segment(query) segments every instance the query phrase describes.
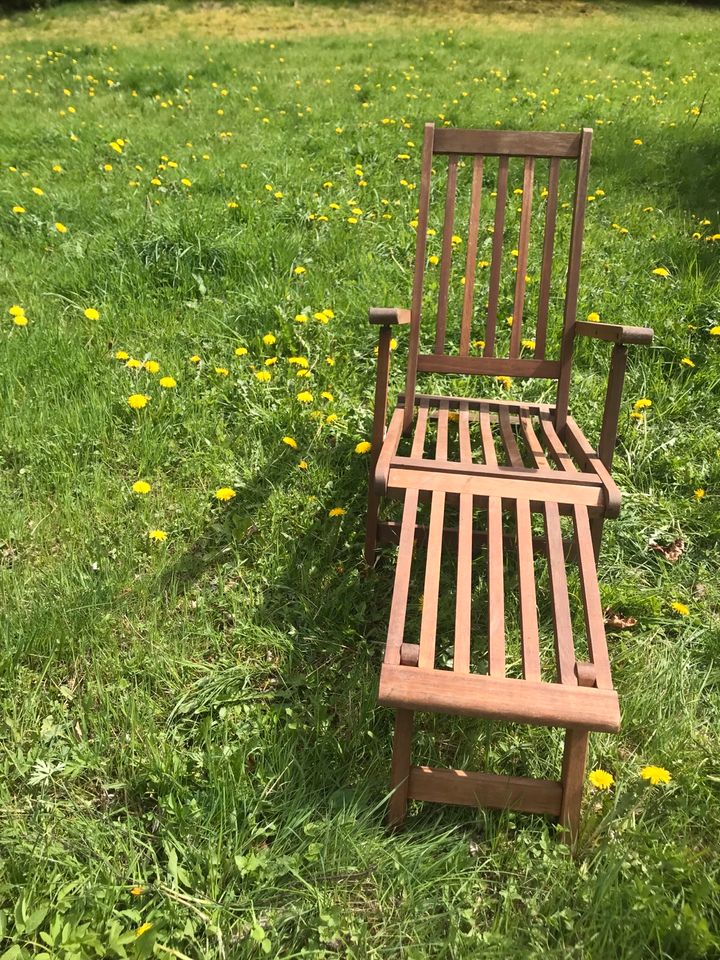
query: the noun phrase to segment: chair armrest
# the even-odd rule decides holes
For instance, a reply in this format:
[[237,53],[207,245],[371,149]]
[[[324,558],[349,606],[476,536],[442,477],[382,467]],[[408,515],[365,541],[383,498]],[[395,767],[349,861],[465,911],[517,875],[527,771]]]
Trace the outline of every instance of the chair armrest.
[[652,342],[654,335],[652,328],[642,327],[636,327],[587,321],[576,321],[575,326],[575,335],[580,335],[624,345],[630,344],[647,345]]
[[373,307],[369,309],[369,321],[371,324],[382,325],[409,324],[411,319],[411,311],[408,309],[393,307]]

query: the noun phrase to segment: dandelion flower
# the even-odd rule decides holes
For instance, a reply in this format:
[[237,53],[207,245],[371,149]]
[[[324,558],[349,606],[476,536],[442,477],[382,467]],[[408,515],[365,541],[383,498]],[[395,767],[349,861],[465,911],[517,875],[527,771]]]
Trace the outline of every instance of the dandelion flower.
[[158,373],[160,369],[160,365],[158,361],[153,360],[149,359],[151,360],[146,360],[143,364],[144,369],[148,372],[152,374]]
[[100,314],[98,310],[94,308],[90,307],[84,310],[84,314],[86,318],[90,320],[95,321],[99,320]]
[[345,509],[341,507],[333,507],[329,512],[328,516],[331,518],[342,516],[346,513]]
[[255,373],[256,379],[261,382],[267,382],[271,380],[272,374],[267,370],[260,370]]
[[144,891],[144,887],[136,885],[131,888],[130,892],[132,896],[141,896]]
[[328,391],[324,391],[321,393],[321,397],[329,401],[329,402],[333,402],[334,398],[333,394]]
[[135,410],[143,409],[147,404],[150,398],[146,395],[140,394],[134,394],[129,396],[127,401],[130,407]]
[[303,391],[297,394],[297,400],[302,403],[313,403],[313,396],[311,392],[307,391]]
[[236,495],[236,491],[232,488],[228,487],[222,487],[217,489],[215,493],[215,498],[222,502],[228,502],[233,499]]
[[306,461],[305,460],[301,460],[298,464],[298,468],[302,470],[306,470],[308,469],[308,465]]
[[689,607],[685,604],[681,602],[676,601],[671,603],[671,608],[677,613],[681,616],[686,617],[688,616],[690,612]]
[[700,500],[704,498],[706,493],[705,489],[701,488],[699,488],[694,491],[694,496],[696,500]]
[[187,178],[183,178],[182,180],[181,178],[181,184],[188,188],[192,186],[192,182]]
[[657,267],[652,270],[652,274],[665,278],[670,276],[670,272],[667,268],[663,267]]
[[16,214],[22,214],[26,213],[26,208],[20,205],[14,205],[12,208],[12,212]]
[[299,265],[294,268],[294,271],[293,271],[295,275],[301,275],[305,273],[306,273],[306,269],[303,265]]
[[652,786],[663,785],[667,785],[672,779],[670,772],[664,768],[652,765],[642,767],[640,774],[643,779],[649,781]]
[[214,370],[215,374],[219,376],[224,376],[224,377],[229,375],[229,369],[222,367],[215,367]]
[[138,494],[144,495],[149,493],[152,489],[151,484],[146,481],[142,480],[137,480],[132,486],[132,491]]
[[302,314],[299,314],[295,315],[295,322],[300,323],[305,323],[309,320],[308,319],[307,315],[300,313]]
[[274,334],[268,332],[262,339],[264,344],[269,346],[274,344],[278,341]]
[[297,449],[298,444],[296,440],[289,436],[285,436],[282,438],[282,442],[287,445],[293,449]]
[[239,346],[234,349],[234,354],[239,357],[246,355],[248,352],[247,348],[243,346]]
[[639,138],[635,138],[633,141],[634,145],[643,145],[643,140]]
[[114,358],[119,361],[126,361],[130,359],[129,354],[123,350],[119,350],[114,353]]
[[148,538],[154,542],[163,542],[167,540],[168,535],[166,531],[159,529],[153,529],[148,532]]
[[15,325],[22,327],[28,325],[28,318],[23,314],[17,315],[12,318]]
[[54,226],[57,232],[64,234],[68,232],[68,228],[61,222],[55,222]]
[[652,406],[652,400],[645,398],[641,398],[634,402],[634,410],[641,410]]
[[428,260],[429,264],[433,265],[437,265],[439,262],[439,257],[436,255],[429,255]]
[[197,365],[201,362],[201,357],[198,355],[194,355],[189,358],[189,362],[190,362]]
[[695,363],[689,358],[687,357],[683,357],[680,362],[684,365],[688,367],[693,368],[695,367]]
[[153,924],[149,922],[145,922],[140,926],[137,929],[135,933],[136,939],[142,936],[152,928]]
[[22,306],[15,304],[10,307],[8,312],[12,317],[22,316],[26,313]]
[[32,187],[32,192],[37,195],[39,196],[43,196],[45,191],[41,189],[43,188],[36,187]]
[[143,365],[141,361],[135,358],[129,358],[125,366],[131,369],[140,369]]
[[593,771],[588,775],[588,779],[592,786],[599,790],[607,790],[615,784],[614,777],[608,772],[602,769],[598,769]]
[[177,386],[177,382],[173,377],[169,376],[164,376],[158,381],[160,386],[165,389],[172,389]]
[[591,322],[600,322],[600,316],[597,312],[593,311],[587,315],[587,320]]
[[372,445],[369,441],[360,441],[355,447],[355,453],[361,455],[370,452]]
[[710,335],[715,336],[720,336],[720,325],[717,325],[710,328],[709,333]]

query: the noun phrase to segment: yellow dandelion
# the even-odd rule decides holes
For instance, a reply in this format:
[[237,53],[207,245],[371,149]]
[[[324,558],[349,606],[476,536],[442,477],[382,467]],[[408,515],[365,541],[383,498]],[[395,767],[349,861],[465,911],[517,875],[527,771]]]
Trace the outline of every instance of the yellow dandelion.
[[295,275],[301,275],[305,273],[306,273],[306,269],[303,265],[299,265],[294,268],[294,271],[293,271]]
[[58,233],[64,234],[68,232],[68,228],[61,222],[55,222],[54,226]]
[[272,379],[272,374],[267,370],[260,370],[255,372],[255,376],[258,381],[263,382],[268,382]]
[[23,307],[19,305],[15,304],[10,307],[8,312],[11,316],[16,317],[25,315],[25,311]]
[[268,332],[262,339],[264,344],[269,346],[274,344],[278,341],[274,334]]
[[307,391],[303,391],[297,394],[297,400],[301,403],[313,403],[313,396],[311,392]]
[[640,775],[644,780],[649,781],[652,786],[663,785],[669,784],[672,779],[670,772],[664,768],[652,765],[643,767],[640,771]]
[[366,454],[371,451],[372,444],[368,441],[360,441],[355,447],[355,453],[361,455]]
[[129,358],[127,361],[126,366],[131,369],[140,369],[143,365],[141,361],[135,358]]
[[180,180],[181,184],[188,188],[192,186],[192,182],[187,178],[184,178]]
[[428,260],[429,264],[433,265],[437,265],[439,262],[439,257],[436,255],[429,255]]
[[508,376],[501,375],[495,377],[496,381],[500,383],[505,390],[509,390],[512,384],[512,378]]
[[295,322],[300,323],[304,323],[308,322],[308,318],[307,315],[300,313],[302,314],[296,314],[294,320],[295,318]]
[[17,326],[23,327],[28,324],[28,318],[23,314],[17,315],[12,318],[13,324]]
[[222,367],[214,367],[214,371],[216,375],[225,377],[229,375],[229,369]]
[[600,315],[594,311],[587,314],[587,320],[591,322],[600,322]]
[[599,790],[607,790],[615,784],[614,777],[607,771],[600,769],[595,769],[588,776],[588,780],[592,786]]
[[282,442],[293,449],[297,449],[298,445],[296,440],[289,436],[285,436],[282,438]]
[[308,361],[306,357],[299,356],[297,357],[289,357],[287,362],[292,365],[295,365],[306,369],[309,365]]
[[165,376],[159,379],[159,383],[160,387],[166,389],[172,389],[176,387],[177,383],[175,379],[171,376]]
[[146,395],[140,394],[134,394],[129,396],[127,401],[130,407],[135,410],[143,409],[147,404],[150,398]]
[[689,607],[685,604],[681,602],[676,601],[671,603],[671,608],[682,617],[686,617],[689,616],[690,611]]
[[643,140],[640,138],[636,138],[633,140],[633,144],[636,145],[643,145]]
[[198,355],[194,355],[189,358],[189,362],[190,362],[197,365],[201,362],[201,357]]
[[146,922],[139,926],[135,932],[135,936],[138,938],[142,936],[152,928],[153,924],[149,922]]
[[342,516],[346,513],[345,509],[341,507],[333,507],[329,512],[328,516],[331,518]]
[[151,484],[146,481],[142,480],[137,480],[132,486],[132,491],[138,494],[143,495],[147,494],[151,492],[152,488]]
[[634,402],[634,410],[640,410],[648,408],[652,405],[652,400],[645,398],[641,398]]
[[657,267],[652,270],[652,274],[665,278],[670,276],[670,272],[667,268],[663,267]]
[[115,352],[114,358],[119,361],[126,361],[130,359],[129,355],[126,351],[120,350]]
[[333,394],[328,391],[324,391],[321,393],[321,397],[329,401],[329,402],[333,402],[334,398]]
[[700,500],[704,498],[706,493],[705,489],[699,488],[694,491],[694,496],[696,500]]
[[710,335],[715,336],[720,336],[720,325],[717,325],[710,328],[709,333]]
[[235,355],[239,357],[246,355],[248,352],[247,348],[243,346],[237,346],[234,351]]
[[684,365],[688,367],[693,368],[696,366],[694,362],[689,358],[687,357],[683,357],[680,362]]
[[26,213],[26,208],[20,205],[14,205],[12,208],[12,212],[16,214],[22,214]]
[[215,493],[215,498],[222,502],[228,502],[233,499],[236,495],[236,491],[232,488],[228,487],[222,487],[217,489]]
[[148,532],[148,538],[154,542],[163,542],[167,540],[168,535],[166,531],[159,529],[153,529]]
[[144,361],[143,365],[144,369],[151,374],[155,374],[159,372],[160,368],[159,362],[151,359]]
[[141,896],[144,892],[144,887],[138,885],[134,885],[130,891],[131,895],[136,896]]
[[32,188],[32,192],[37,195],[39,196],[43,196],[44,195],[44,191],[43,189],[36,186]]

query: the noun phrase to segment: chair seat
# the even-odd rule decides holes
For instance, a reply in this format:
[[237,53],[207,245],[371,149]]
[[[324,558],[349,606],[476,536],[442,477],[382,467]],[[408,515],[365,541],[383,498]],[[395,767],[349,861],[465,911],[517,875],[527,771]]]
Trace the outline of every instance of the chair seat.
[[409,441],[409,453],[397,454],[402,437],[389,435],[378,460],[386,490],[404,501],[401,523],[380,523],[381,538],[399,544],[384,666],[381,671],[379,702],[396,708],[476,716],[545,725],[616,731],[620,722],[618,701],[612,685],[590,523],[591,514],[606,515],[607,503],[617,496],[595,464],[596,457],[580,432],[567,431],[574,440],[566,449],[552,427],[552,407],[443,398],[418,397],[418,412]]
[[563,505],[560,512],[567,513],[570,505],[578,503],[588,507],[591,515],[614,517],[619,513],[621,494],[612,478],[572,417],[568,417],[565,444],[553,427],[554,406],[417,395],[418,408],[409,437],[402,435],[403,399],[400,395],[378,458],[375,473],[375,485],[378,495],[400,498],[406,489],[419,488],[425,500],[434,490],[442,489],[455,501],[462,492],[471,492],[476,496],[498,495],[507,498],[527,496],[527,481],[532,481],[531,500],[537,506],[549,501]]

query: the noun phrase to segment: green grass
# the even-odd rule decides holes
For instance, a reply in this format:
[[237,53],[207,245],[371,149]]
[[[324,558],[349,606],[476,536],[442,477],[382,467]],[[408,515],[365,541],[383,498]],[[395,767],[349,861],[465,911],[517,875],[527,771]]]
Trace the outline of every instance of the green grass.
[[[690,958],[720,955],[719,681],[720,369],[718,241],[720,188],[719,13],[682,6],[563,4],[558,18],[522,6],[513,13],[424,10],[410,24],[383,4],[336,14],[327,6],[237,11],[244,23],[278,13],[277,42],[230,39],[231,8],[70,6],[4,23],[0,45],[0,391],[1,776],[0,787],[0,939],[8,957],[424,957]],[[361,562],[367,461],[353,450],[370,432],[374,361],[367,306],[409,302],[416,189],[423,122],[596,131],[589,206],[579,315],[656,328],[655,346],[631,352],[616,466],[625,497],[621,519],[608,525],[600,570],[603,602],[637,626],[609,637],[623,717],[621,735],[591,737],[591,764],[613,772],[616,790],[585,797],[585,835],[573,860],[543,818],[416,805],[403,835],[388,836],[383,827],[392,717],[375,702],[392,578],[388,561],[366,576]],[[426,717],[418,726],[417,761],[556,777],[561,732]],[[584,343],[576,354],[573,408],[592,438],[601,414],[609,351]],[[637,772],[646,762],[666,766],[674,777],[669,787],[643,788]],[[162,364],[158,375],[129,369],[113,356],[117,350]],[[674,565],[647,546],[680,538],[686,550]],[[393,360],[393,390],[401,386],[405,331]],[[307,356],[313,377],[297,379],[290,356]],[[653,401],[642,422],[629,416],[641,396]],[[7,311],[22,305],[30,323],[16,327]],[[220,485],[238,491],[227,506],[214,500]],[[151,398],[142,412],[126,404],[136,391]],[[274,355],[269,384],[252,374]],[[139,477],[153,484],[146,497],[130,490]],[[510,396],[530,396],[531,386],[515,382]],[[301,388],[315,395],[308,408],[295,400]],[[156,527],[169,533],[163,544],[147,538]],[[162,390],[161,375],[176,377],[176,389]]]

